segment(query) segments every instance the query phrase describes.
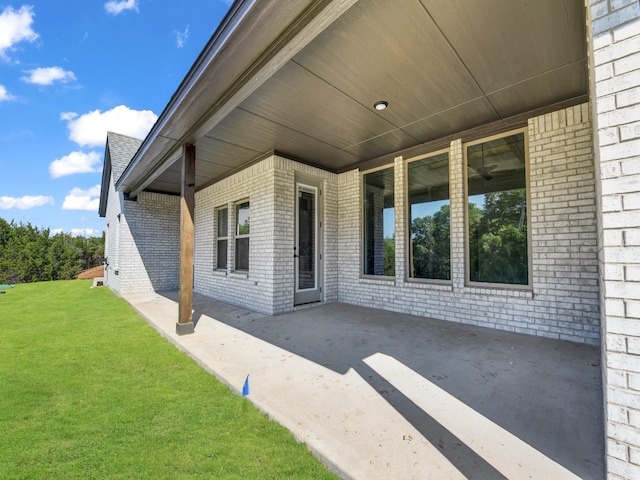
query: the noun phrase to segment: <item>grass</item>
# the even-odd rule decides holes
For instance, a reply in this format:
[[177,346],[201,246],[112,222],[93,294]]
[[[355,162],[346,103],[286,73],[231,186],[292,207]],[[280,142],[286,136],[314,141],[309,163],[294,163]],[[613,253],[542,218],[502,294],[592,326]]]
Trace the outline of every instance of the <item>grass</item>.
[[282,427],[270,421],[253,407],[249,401],[236,395],[161,337],[122,300],[105,288],[90,289],[91,281],[76,280],[18,285],[0,297],[0,479],[121,479],[142,478],[165,479],[280,479],[285,478],[308,479],[336,478]]

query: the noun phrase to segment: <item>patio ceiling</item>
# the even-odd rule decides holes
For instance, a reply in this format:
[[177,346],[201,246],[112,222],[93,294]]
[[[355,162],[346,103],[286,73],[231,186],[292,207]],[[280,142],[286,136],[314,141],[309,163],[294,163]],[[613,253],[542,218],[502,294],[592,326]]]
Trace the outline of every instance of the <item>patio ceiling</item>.
[[[588,90],[584,8],[582,0],[489,0],[482,2],[466,0],[288,0],[237,1],[235,3],[117,185],[134,196],[144,189],[169,193],[180,193],[180,150],[182,143],[196,144],[196,189],[202,189],[273,151],[334,172],[370,166],[383,157],[463,133],[484,125],[514,125],[528,114],[586,101]],[[377,111],[372,105],[380,99],[389,102],[387,110]]]

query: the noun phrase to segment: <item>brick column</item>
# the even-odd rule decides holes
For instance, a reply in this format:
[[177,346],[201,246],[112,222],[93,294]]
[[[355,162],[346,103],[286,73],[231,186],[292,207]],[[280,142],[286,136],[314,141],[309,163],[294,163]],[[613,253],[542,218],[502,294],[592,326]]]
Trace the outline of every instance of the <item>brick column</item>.
[[406,236],[407,214],[405,182],[405,162],[403,157],[399,156],[394,159],[394,196],[395,218],[395,277],[396,285],[403,286],[407,275],[407,264],[408,256],[406,250],[408,243]]
[[599,271],[601,286],[603,369],[607,469],[609,478],[640,478],[640,13],[639,0],[586,0],[587,12],[587,40],[590,58],[590,78],[598,197]]
[[454,292],[459,292],[463,290],[465,286],[465,254],[466,250],[465,221],[465,214],[466,199],[464,196],[465,187],[464,166],[464,155],[462,141],[460,139],[450,142],[449,166],[450,192],[451,250],[451,278],[453,285]]

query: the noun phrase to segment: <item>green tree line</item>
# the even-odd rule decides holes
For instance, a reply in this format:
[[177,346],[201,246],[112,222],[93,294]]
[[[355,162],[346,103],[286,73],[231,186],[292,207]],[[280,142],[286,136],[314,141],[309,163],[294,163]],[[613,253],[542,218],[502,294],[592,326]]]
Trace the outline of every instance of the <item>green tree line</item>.
[[526,203],[526,189],[515,189],[513,190],[485,194],[484,204],[482,209],[477,208],[474,203],[469,205],[470,259],[470,277],[472,281],[511,284],[521,284],[526,285],[528,281],[528,257]]
[[[527,224],[526,219],[526,189],[515,189],[513,190],[484,194],[484,204],[478,207],[474,202],[468,205],[469,257],[470,281],[511,284],[528,284]],[[439,211],[421,218],[415,218],[411,226],[414,278],[450,279],[450,205],[443,205]]]
[[100,265],[104,256],[104,234],[100,237],[91,237],[73,236],[67,233],[58,233],[52,236],[49,229],[40,229],[31,225],[6,221],[0,217],[0,283],[11,284],[56,280],[72,279],[83,270]]

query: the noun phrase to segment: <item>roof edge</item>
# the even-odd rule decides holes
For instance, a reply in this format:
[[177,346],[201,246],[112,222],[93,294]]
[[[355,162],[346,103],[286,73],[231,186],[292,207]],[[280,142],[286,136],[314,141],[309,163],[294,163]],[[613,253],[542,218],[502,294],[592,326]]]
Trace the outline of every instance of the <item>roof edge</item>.
[[104,218],[106,215],[107,204],[109,192],[111,172],[111,163],[109,145],[109,132],[108,132],[106,141],[104,158],[102,175],[100,195],[98,213],[100,218]]

